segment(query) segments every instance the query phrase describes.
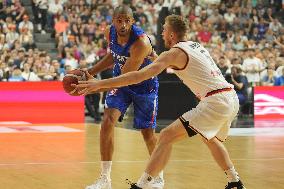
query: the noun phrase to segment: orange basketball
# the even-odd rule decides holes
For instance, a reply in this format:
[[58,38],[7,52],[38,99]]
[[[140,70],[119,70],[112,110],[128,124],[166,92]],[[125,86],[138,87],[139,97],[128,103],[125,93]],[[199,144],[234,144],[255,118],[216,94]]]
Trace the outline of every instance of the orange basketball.
[[75,87],[71,86],[71,84],[78,84],[78,81],[85,81],[86,79],[86,75],[84,71],[76,69],[76,70],[69,71],[64,77],[62,82],[65,92],[69,94],[70,95],[75,96],[79,96],[78,91],[75,91]]

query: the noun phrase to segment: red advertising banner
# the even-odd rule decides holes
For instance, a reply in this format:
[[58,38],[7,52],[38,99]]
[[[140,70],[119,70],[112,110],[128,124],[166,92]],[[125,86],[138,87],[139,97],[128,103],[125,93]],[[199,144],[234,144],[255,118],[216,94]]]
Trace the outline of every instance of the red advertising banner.
[[61,82],[0,82],[0,122],[14,122],[45,123],[80,123],[84,122],[84,97],[75,97],[71,96],[64,92]]
[[[284,86],[259,86],[254,88],[254,110],[255,126],[258,127],[263,127],[266,125],[273,125],[279,127],[284,127],[284,122],[283,124],[284,118]],[[261,124],[264,123],[266,124]]]

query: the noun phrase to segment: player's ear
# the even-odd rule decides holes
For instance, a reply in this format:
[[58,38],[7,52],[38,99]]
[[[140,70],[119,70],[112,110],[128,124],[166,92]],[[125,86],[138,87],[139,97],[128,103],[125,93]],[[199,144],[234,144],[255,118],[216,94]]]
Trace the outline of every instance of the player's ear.
[[174,35],[173,31],[172,33],[171,31],[170,38],[173,39]]

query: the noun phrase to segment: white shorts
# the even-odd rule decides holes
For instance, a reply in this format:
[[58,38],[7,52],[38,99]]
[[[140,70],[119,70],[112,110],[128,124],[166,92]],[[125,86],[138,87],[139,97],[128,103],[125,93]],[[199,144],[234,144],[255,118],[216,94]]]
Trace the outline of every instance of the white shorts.
[[182,116],[185,120],[189,122],[189,127],[201,135],[208,140],[209,140],[215,137],[221,141],[225,141],[228,135],[229,129],[233,120],[237,114],[239,110],[239,101],[236,92],[233,90],[221,92],[205,98],[200,101],[197,107],[183,114]]

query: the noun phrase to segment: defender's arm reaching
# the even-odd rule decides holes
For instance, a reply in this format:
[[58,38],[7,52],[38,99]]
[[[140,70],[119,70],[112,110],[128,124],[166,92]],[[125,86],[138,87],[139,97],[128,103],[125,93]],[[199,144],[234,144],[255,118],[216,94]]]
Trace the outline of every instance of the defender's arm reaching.
[[136,84],[155,76],[162,72],[165,68],[169,67],[173,67],[180,68],[184,66],[183,64],[185,64],[187,59],[187,55],[181,50],[176,48],[172,48],[172,49],[168,51],[161,54],[154,62],[154,63],[149,65],[138,71],[134,71],[126,73],[117,77],[103,80],[80,81],[78,85],[76,85],[77,89],[82,89],[79,93],[83,94],[85,95],[101,89],[108,88],[115,88],[129,85],[134,84]]

